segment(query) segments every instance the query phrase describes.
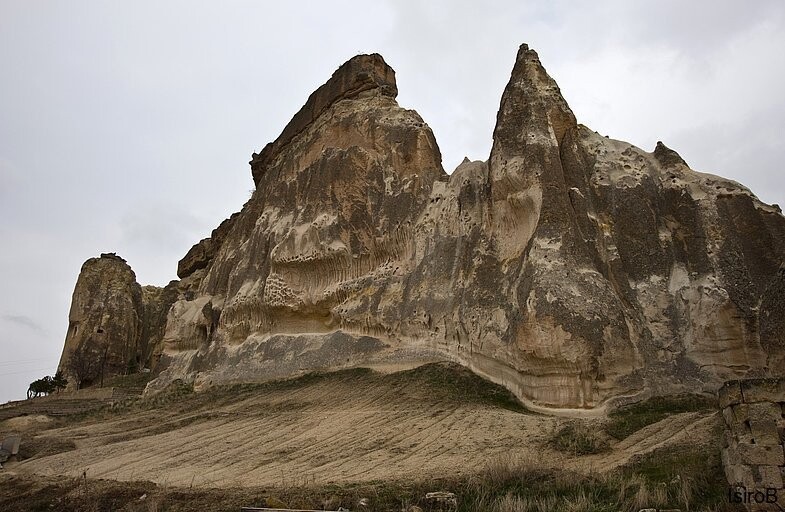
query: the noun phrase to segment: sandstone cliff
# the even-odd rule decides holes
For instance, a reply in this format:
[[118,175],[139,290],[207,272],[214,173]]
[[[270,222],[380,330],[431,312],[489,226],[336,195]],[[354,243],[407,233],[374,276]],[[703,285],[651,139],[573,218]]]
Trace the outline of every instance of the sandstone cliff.
[[142,344],[142,321],[143,313],[142,288],[136,281],[136,276],[125,260],[111,253],[87,260],[83,265],[73,295],[69,318],[69,325],[59,367],[68,377],[70,386],[82,387],[96,383],[102,378],[126,372],[129,366],[138,365],[145,348]]
[[163,288],[152,286],[141,287],[137,282],[135,274],[125,260],[113,253],[106,253],[97,258],[88,259],[83,265],[74,290],[69,318],[69,325],[59,367],[68,378],[70,387],[83,387],[98,384],[105,378],[136,372],[157,362],[162,350],[162,340],[169,309],[180,296],[180,282],[174,281]]
[[153,390],[176,378],[193,379],[197,384],[282,377],[313,369],[358,365],[403,365],[443,359],[457,361],[514,391],[525,403],[546,408],[598,408],[614,399],[698,389],[714,390],[728,378],[781,372],[783,356],[782,300],[785,221],[778,208],[761,203],[749,190],[732,181],[692,171],[678,154],[659,142],[653,153],[599,135],[579,123],[533,51],[523,44],[503,94],[488,162],[464,162],[449,176],[442,170],[440,153],[432,132],[416,112],[398,107],[394,72],[379,55],[360,55],[347,62],[311,96],[278,138],[251,159],[256,191],[243,208],[190,250],[177,269],[181,279],[159,345],[165,354]]

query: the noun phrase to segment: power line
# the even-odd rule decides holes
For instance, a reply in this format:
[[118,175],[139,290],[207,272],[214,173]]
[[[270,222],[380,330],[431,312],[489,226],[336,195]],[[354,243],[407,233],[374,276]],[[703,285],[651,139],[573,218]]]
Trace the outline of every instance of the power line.
[[19,364],[27,364],[42,361],[52,360],[54,358],[48,357],[42,357],[44,358],[39,358],[20,360],[0,360],[0,366],[5,366]]
[[12,372],[0,374],[0,377],[6,377],[6,376],[22,374],[35,372],[42,371],[46,371],[51,369],[51,367],[46,367],[48,368],[44,368],[25,370],[16,372]]

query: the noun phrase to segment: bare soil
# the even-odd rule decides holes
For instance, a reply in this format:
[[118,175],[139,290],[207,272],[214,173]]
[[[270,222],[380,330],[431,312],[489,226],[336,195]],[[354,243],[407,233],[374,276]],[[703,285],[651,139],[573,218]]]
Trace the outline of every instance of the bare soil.
[[[23,460],[9,463],[0,475],[17,483],[16,489],[61,485],[60,493],[76,492],[78,482],[101,480],[126,482],[137,500],[149,485],[173,489],[247,489],[251,494],[263,488],[369,484],[382,481],[437,481],[441,478],[469,477],[500,459],[515,459],[544,470],[571,470],[587,475],[611,471],[653,451],[686,442],[710,441],[718,419],[711,411],[676,414],[640,430],[621,442],[610,439],[608,451],[595,455],[574,456],[554,450],[549,441],[569,419],[534,414],[523,409],[503,389],[482,380],[458,366],[439,364],[387,375],[360,369],[269,384],[222,387],[198,393],[183,390],[116,408],[48,421],[43,418],[13,419],[0,424],[0,436],[12,430],[23,431],[23,444],[43,446],[29,451]],[[603,420],[586,420],[601,430]]]

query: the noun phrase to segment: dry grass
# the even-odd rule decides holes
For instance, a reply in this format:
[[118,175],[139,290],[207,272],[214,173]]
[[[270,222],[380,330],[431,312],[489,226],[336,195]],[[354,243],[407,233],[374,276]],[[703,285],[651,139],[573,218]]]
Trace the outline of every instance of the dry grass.
[[[181,482],[179,487],[143,482],[127,482],[20,476],[10,479],[0,472],[0,510],[124,511],[128,512],[198,510],[203,512],[237,510],[242,506],[262,506],[270,504],[308,509],[338,509],[377,511],[404,510],[413,505],[427,512],[435,509],[423,498],[428,491],[447,490],[458,494],[458,511],[519,512],[628,512],[650,507],[677,508],[686,511],[733,511],[724,501],[726,489],[716,446],[690,446],[661,449],[609,474],[586,474],[544,468],[542,462],[507,454],[491,458],[473,473],[436,478],[427,472],[406,480],[391,479],[387,468],[381,480],[359,483],[350,479],[337,484],[317,484],[312,474],[285,474],[268,488],[197,488]],[[406,404],[428,405],[434,395],[439,395],[438,409],[470,405],[485,414],[490,406],[524,412],[505,392],[441,364],[385,376],[359,369],[326,375],[312,374],[287,381],[221,387],[197,394],[188,385],[176,384],[151,399],[137,399],[108,410],[78,417],[80,425],[101,424],[104,417],[118,423],[122,436],[105,435],[108,442],[165,432],[222,414],[216,407],[253,398],[259,417],[278,412],[273,403],[291,411],[314,399],[311,395],[288,397],[280,403],[258,398],[265,393],[308,388],[323,389],[330,384],[336,389],[378,386]],[[601,452],[607,444],[607,436],[587,422],[575,421],[554,433],[551,444],[573,455]],[[626,417],[625,425],[638,425],[649,420],[637,412]],[[152,425],[139,418],[150,409],[165,410],[167,415],[158,417],[154,410],[146,415],[156,419]],[[46,447],[51,440],[41,439],[35,454],[69,447]],[[503,412],[517,422],[537,417]],[[369,500],[366,508],[357,507],[361,499]],[[711,437],[719,439],[719,431]]]
[[573,455],[587,455],[605,452],[609,449],[609,444],[607,438],[597,429],[585,423],[576,420],[565,425],[556,432],[551,439],[550,444],[556,450]]
[[716,410],[715,398],[701,395],[680,395],[674,396],[656,397],[640,402],[624,406],[611,412],[605,430],[611,436],[619,440],[623,440],[635,432],[647,426],[658,422],[673,414],[701,411],[712,411]]
[[690,451],[688,446],[639,461],[636,465],[613,473],[591,476],[562,471],[542,470],[527,460],[506,456],[495,458],[472,476],[420,481],[391,481],[356,484],[318,486],[307,482],[287,482],[285,486],[274,488],[196,489],[169,487],[146,482],[124,482],[57,478],[0,476],[0,510],[31,511],[53,510],[102,512],[107,511],[146,512],[198,510],[205,512],[237,510],[242,506],[271,506],[317,509],[342,507],[357,511],[360,500],[367,500],[367,511],[399,511],[415,505],[427,512],[438,510],[424,499],[425,493],[437,490],[450,490],[458,495],[458,511],[519,512],[635,512],[644,508],[679,508],[684,511],[736,511],[724,501],[725,482],[717,467],[718,457]]

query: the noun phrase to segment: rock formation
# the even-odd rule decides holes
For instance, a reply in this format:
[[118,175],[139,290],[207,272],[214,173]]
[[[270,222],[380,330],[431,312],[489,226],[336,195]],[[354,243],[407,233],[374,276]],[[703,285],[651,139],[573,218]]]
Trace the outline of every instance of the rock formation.
[[163,337],[168,312],[172,305],[180,296],[179,282],[175,281],[163,288],[138,285],[134,272],[124,259],[113,253],[106,253],[97,258],[88,259],[83,265],[74,290],[69,318],[69,326],[59,367],[68,378],[70,387],[84,387],[96,384],[106,378],[138,371],[145,367],[149,368],[160,357]]
[[785,218],[738,183],[691,170],[678,154],[659,142],[652,153],[599,135],[578,122],[534,51],[522,45],[502,99],[488,162],[463,162],[451,175],[445,174],[434,135],[416,112],[398,107],[394,72],[379,55],[359,55],[341,66],[325,85],[316,90],[279,136],[250,161],[256,190],[244,207],[189,251],[178,267],[177,300],[171,305],[161,339],[164,355],[151,391],[178,377],[199,384],[277,378],[309,370],[358,365],[403,365],[443,359],[456,361],[507,387],[531,407],[600,409],[611,400],[696,389],[715,390],[722,380],[778,373],[783,361],[782,295]]
[[143,312],[142,288],[136,281],[136,276],[125,260],[111,253],[87,260],[83,265],[73,295],[65,344],[59,367],[69,379],[69,385],[79,387],[92,385],[104,377],[125,373],[129,368],[139,364],[146,347],[142,346]]

